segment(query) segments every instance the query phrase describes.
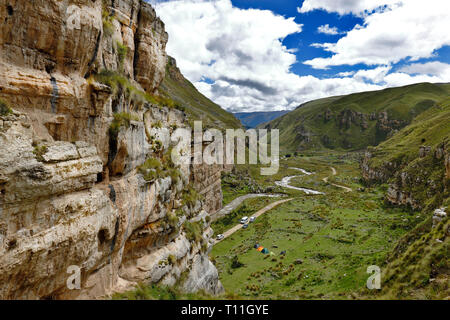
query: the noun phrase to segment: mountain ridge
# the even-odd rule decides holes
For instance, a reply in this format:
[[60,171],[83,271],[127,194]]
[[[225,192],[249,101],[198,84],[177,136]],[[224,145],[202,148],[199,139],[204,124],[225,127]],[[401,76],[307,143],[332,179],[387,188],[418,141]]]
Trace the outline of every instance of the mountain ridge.
[[296,109],[259,127],[280,129],[280,144],[287,150],[291,151],[332,149],[337,150],[361,150],[368,146],[374,146],[385,140],[410,123],[418,115],[449,95],[450,91],[450,84],[419,83],[406,86],[352,94],[343,96],[329,97],[311,101],[303,104]]

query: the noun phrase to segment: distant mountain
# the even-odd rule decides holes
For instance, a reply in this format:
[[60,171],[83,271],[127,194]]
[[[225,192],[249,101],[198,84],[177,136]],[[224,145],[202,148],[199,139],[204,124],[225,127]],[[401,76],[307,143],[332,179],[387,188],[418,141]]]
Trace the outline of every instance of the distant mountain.
[[275,119],[289,112],[290,111],[273,111],[269,112],[248,112],[234,113],[234,116],[239,119],[244,126],[248,128],[254,128],[259,125]]
[[284,150],[298,150],[313,149],[360,150],[370,146],[375,146],[391,137],[400,130],[411,123],[416,117],[431,108],[444,99],[450,97],[450,84],[419,83],[402,87],[392,88],[376,91],[357,93],[344,96],[332,97],[311,101],[303,104],[296,109],[259,127],[280,129],[280,148]]

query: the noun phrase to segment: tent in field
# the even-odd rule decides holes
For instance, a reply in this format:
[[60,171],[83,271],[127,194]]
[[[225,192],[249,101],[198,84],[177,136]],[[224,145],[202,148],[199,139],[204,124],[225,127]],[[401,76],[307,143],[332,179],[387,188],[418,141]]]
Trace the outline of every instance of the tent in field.
[[270,253],[268,249],[264,247],[259,245],[260,244],[256,244],[254,247],[256,250],[264,254],[268,254]]

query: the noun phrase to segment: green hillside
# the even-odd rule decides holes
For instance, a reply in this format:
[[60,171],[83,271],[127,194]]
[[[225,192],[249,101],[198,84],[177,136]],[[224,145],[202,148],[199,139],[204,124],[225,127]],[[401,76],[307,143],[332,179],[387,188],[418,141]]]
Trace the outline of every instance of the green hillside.
[[447,98],[416,117],[412,123],[378,146],[368,148],[371,157],[366,157],[364,169],[367,182],[376,182],[383,183],[387,182],[406,193],[417,203],[417,207],[422,207],[430,210],[442,205],[450,206],[450,180],[446,174],[445,159],[446,153],[450,146],[450,98]]
[[[370,184],[379,183],[389,183],[391,192],[386,196],[389,201],[413,206],[428,218],[401,239],[386,261],[383,278],[384,287],[381,291],[375,294],[376,298],[390,299],[395,298],[425,299],[448,299],[450,294],[449,281],[450,272],[449,263],[450,243],[448,238],[449,222],[448,217],[433,228],[432,223],[432,213],[434,209],[442,207],[448,211],[450,207],[450,171],[448,167],[448,151],[450,147],[450,98],[447,98],[422,113],[414,119],[412,123],[378,146],[368,148],[363,164],[364,179]],[[399,191],[409,199],[406,201],[394,197]],[[366,292],[365,295],[372,296],[373,292]]]
[[235,118],[233,114],[226,111],[199,92],[190,81],[186,80],[176,65],[175,59],[169,57],[167,66],[166,67],[166,75],[161,87],[160,91],[169,96],[187,113],[191,120],[203,120],[203,127],[211,127],[224,129],[229,128],[238,128],[242,126],[239,120]]
[[446,97],[450,96],[450,84],[441,84],[422,83],[402,87],[385,89],[380,91],[374,91],[321,99],[305,103],[293,111],[262,126],[266,128],[278,128],[280,132],[280,144],[282,150],[297,151],[311,149],[361,150],[368,146],[374,146],[385,140],[410,123],[418,115],[427,110]]

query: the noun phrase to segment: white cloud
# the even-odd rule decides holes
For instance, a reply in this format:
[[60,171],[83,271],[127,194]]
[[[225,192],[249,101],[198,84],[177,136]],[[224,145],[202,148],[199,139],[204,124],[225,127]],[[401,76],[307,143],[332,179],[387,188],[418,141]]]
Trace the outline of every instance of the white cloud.
[[330,12],[336,12],[342,15],[351,13],[356,15],[360,15],[377,10],[379,11],[387,6],[396,4],[400,0],[305,0],[301,8],[297,8],[299,13],[306,13],[315,10],[324,10]]
[[225,75],[229,78],[240,80],[247,80],[248,75],[265,73],[266,77],[275,79],[280,72],[288,72],[289,68],[296,60],[295,54],[282,45],[280,40],[293,33],[301,32],[303,26],[294,22],[292,18],[286,18],[275,14],[267,10],[243,10],[233,7],[230,0],[204,1],[188,1],[184,0],[162,3],[156,6],[157,13],[165,23],[169,36],[167,48],[168,53],[176,58],[180,68],[190,80],[199,81],[203,76],[213,79],[218,79]]
[[337,27],[330,27],[329,24],[327,24],[325,25],[319,26],[317,30],[320,33],[331,35],[337,35],[341,33],[338,29]]
[[[317,69],[325,69],[330,66],[363,64],[370,65],[386,65],[398,62],[403,59],[408,58],[413,61],[422,58],[432,57],[435,51],[446,45],[450,45],[449,19],[450,7],[450,1],[436,0],[427,0],[425,5],[422,0],[397,0],[401,5],[390,6],[390,10],[379,11],[364,17],[364,25],[350,31],[336,43],[327,45],[324,49],[334,54],[328,58],[317,58],[303,62]],[[303,11],[308,11],[321,6],[330,11],[342,12],[338,5],[339,1],[329,1],[323,0],[307,1],[303,4],[307,6]],[[354,5],[359,10],[365,6],[365,8],[372,8],[376,3],[380,4],[387,1],[362,1],[360,5],[351,0],[341,0],[350,6]]]
[[386,87],[394,87],[407,85],[416,83],[425,82],[429,82],[434,83],[443,81],[443,79],[435,76],[419,75],[412,76],[408,74],[399,72],[395,72],[397,73],[391,73],[384,77],[384,80],[386,84]]
[[378,83],[383,82],[385,77],[392,67],[388,66],[383,66],[374,69],[364,70],[360,70],[356,72],[353,76],[355,79],[362,80],[367,80],[374,83]]
[[443,63],[438,61],[431,61],[433,62],[422,63],[424,64],[419,63],[411,64],[403,67],[398,70],[408,74],[421,74],[432,75],[444,78],[450,79],[450,64]]
[[349,71],[345,72],[341,72],[336,75],[339,77],[348,77],[352,76],[357,72],[353,71]]
[[[312,76],[298,76],[290,71],[290,67],[297,61],[293,52],[282,45],[282,40],[289,34],[301,32],[303,25],[296,24],[293,19],[276,15],[270,11],[253,9],[245,10],[232,7],[230,0],[203,1],[184,0],[160,3],[156,7],[156,11],[165,23],[169,36],[167,48],[168,53],[177,59],[177,63],[185,76],[192,81],[199,90],[218,104],[231,111],[278,110],[293,108],[306,101],[332,95],[337,95],[380,88],[380,86],[366,83],[365,81],[351,78],[338,78],[322,80]],[[208,78],[212,80],[212,85],[201,80]]]
[[[310,75],[300,76],[293,73],[289,68],[297,61],[293,50],[282,46],[282,40],[290,34],[302,32],[302,25],[295,23],[293,19],[277,15],[270,11],[251,9],[246,10],[233,7],[230,0],[179,0],[156,4],[156,11],[165,23],[169,36],[167,48],[168,53],[175,58],[183,74],[205,95],[229,111],[264,111],[291,109],[306,101],[324,97],[378,89],[422,81],[442,81],[443,74],[437,75],[408,74],[408,70],[402,70],[389,74],[392,64],[381,58],[381,48],[372,52],[374,45],[367,50],[366,59],[376,59],[375,68],[356,71],[344,71],[331,78],[321,79]],[[372,36],[365,33],[372,23],[368,23],[367,19],[381,13],[376,13],[366,18],[366,24],[355,28],[352,32],[362,32],[361,38]],[[310,45],[339,54],[339,45],[331,43]],[[350,46],[351,52],[356,55],[361,48]],[[420,21],[416,28],[425,30]],[[383,33],[378,33],[382,40],[386,41]],[[384,55],[397,54],[387,50]],[[202,81],[206,78],[210,79],[212,84]],[[328,61],[324,67],[330,66]]]

